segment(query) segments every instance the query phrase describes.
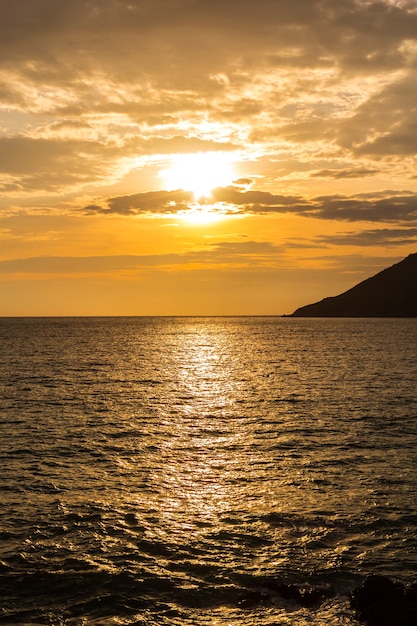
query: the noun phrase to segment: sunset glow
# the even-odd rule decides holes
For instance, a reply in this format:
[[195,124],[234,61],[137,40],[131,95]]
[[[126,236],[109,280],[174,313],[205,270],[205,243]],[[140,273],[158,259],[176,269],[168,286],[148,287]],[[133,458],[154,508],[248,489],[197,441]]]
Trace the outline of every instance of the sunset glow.
[[280,314],[347,289],[417,250],[416,104],[417,8],[415,2],[383,0],[333,2],[329,0],[269,1],[148,0],[57,3],[53,0],[21,0],[18,4],[0,1],[0,315],[59,315]]

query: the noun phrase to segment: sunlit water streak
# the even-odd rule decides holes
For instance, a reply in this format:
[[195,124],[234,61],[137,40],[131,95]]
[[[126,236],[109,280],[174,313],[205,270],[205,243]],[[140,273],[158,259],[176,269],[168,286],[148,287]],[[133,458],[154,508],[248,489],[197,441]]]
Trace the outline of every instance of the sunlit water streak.
[[[0,320],[1,428],[1,624],[25,624],[270,625],[355,625],[346,594],[369,573],[383,573],[409,584],[416,576],[417,516],[416,506],[417,360],[417,320],[312,320],[269,318],[57,318]],[[310,603],[303,590],[321,593],[320,601]],[[297,597],[287,592],[294,588],[301,591]]]

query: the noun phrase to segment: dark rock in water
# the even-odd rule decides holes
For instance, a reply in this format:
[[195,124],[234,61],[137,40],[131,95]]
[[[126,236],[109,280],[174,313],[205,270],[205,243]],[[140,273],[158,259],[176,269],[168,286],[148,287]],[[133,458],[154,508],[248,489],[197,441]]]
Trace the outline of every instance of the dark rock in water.
[[294,585],[280,584],[276,586],[276,590],[284,599],[293,600],[305,607],[311,607],[320,605],[329,595],[327,591],[319,588],[301,587]]
[[237,604],[241,609],[249,609],[258,606],[265,606],[271,603],[273,598],[276,594],[284,600],[297,603],[299,605],[308,608],[317,607],[326,599],[334,595],[326,589],[310,587],[309,585],[301,586],[283,583],[273,579],[264,578],[261,583],[263,588],[274,593],[272,594],[262,590],[247,590],[238,597]]
[[301,307],[292,314],[293,317],[417,317],[417,253],[411,254],[400,262],[384,270],[362,282],[340,295],[326,298],[318,302]]
[[270,597],[267,593],[259,591],[252,590],[248,590],[239,597],[237,603],[240,609],[250,609],[257,606],[262,605],[266,605],[270,603]]
[[318,588],[303,588],[299,590],[300,604],[305,607],[315,607],[320,605],[330,594],[326,593],[326,590]]
[[405,593],[407,601],[412,604],[415,604],[417,607],[417,581],[415,581],[408,589],[407,588]]
[[400,583],[396,583],[384,576],[374,575],[367,578],[362,585],[354,590],[351,595],[351,606],[355,609],[358,619],[368,626],[417,626],[417,587],[415,583],[407,589]]

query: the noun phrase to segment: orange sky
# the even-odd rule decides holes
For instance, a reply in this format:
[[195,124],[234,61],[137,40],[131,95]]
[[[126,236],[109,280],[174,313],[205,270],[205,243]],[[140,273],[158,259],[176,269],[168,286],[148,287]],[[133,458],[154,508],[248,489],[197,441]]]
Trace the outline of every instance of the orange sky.
[[150,315],[281,314],[346,289],[417,250],[417,3],[413,0],[256,0],[18,0],[0,0],[0,315]]

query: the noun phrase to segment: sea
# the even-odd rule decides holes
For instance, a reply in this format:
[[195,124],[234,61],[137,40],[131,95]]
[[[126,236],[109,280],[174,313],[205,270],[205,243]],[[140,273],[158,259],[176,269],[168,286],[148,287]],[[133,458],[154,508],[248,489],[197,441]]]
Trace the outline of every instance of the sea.
[[0,318],[0,624],[36,625],[265,626],[353,626],[358,624],[348,596],[368,575],[381,574],[409,586],[417,577],[417,319],[319,319],[272,317],[173,317],[63,318]]

